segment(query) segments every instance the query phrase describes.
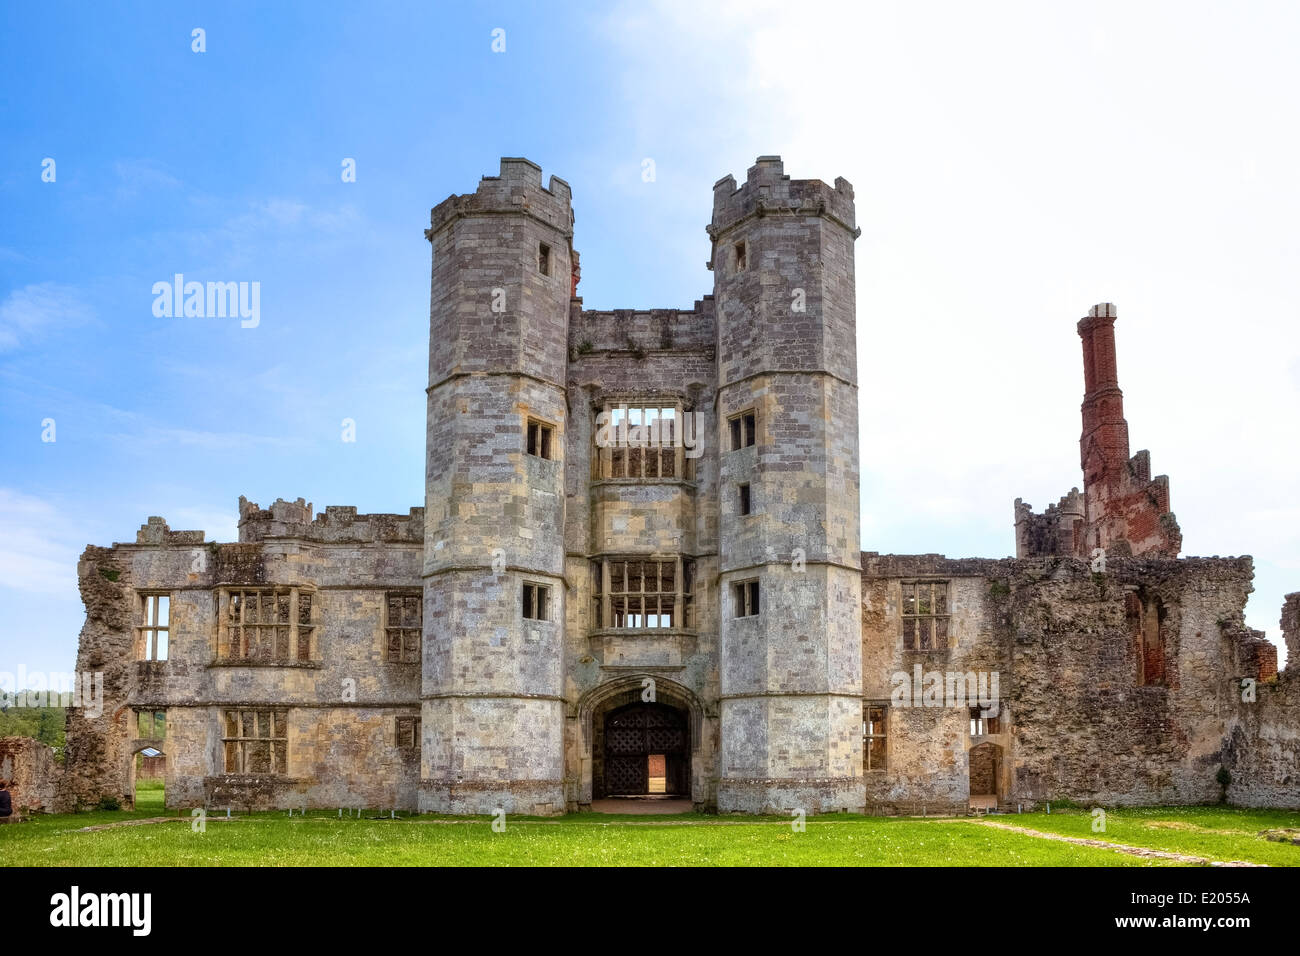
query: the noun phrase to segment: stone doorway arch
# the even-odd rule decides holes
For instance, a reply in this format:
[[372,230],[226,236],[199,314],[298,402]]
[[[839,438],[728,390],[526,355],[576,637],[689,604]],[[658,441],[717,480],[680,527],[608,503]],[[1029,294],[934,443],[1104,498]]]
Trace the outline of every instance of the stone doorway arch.
[[[668,748],[664,751],[665,777],[677,774],[672,787],[689,796],[696,807],[707,805],[707,738],[703,732],[706,715],[701,701],[691,689],[669,678],[648,674],[629,674],[606,682],[589,691],[580,699],[576,714],[577,724],[573,750],[579,807],[590,807],[594,796],[602,796],[609,790],[605,780],[606,736],[608,718],[618,710],[625,715],[635,715],[637,705],[651,705],[644,713],[644,724],[677,724],[681,734],[681,749]],[[656,739],[655,727],[627,728],[641,732],[647,745]],[[679,755],[672,772],[667,768],[669,751]],[[666,742],[673,743],[672,727],[662,728]],[[623,756],[631,756],[635,746],[628,745]],[[658,752],[646,749],[647,756]]]

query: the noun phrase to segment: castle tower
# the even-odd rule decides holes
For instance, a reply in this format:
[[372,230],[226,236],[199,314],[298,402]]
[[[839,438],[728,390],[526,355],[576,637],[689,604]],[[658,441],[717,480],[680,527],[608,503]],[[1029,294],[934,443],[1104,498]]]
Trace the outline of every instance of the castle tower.
[[1084,475],[1085,533],[1076,553],[1082,557],[1096,548],[1135,554],[1154,554],[1175,558],[1181,548],[1181,533],[1170,507],[1168,476],[1151,477],[1150,452],[1143,450],[1130,458],[1128,425],[1124,414],[1123,395],[1118,382],[1115,335],[1116,308],[1111,302],[1094,305],[1077,326],[1083,349],[1085,393],[1082,405],[1081,463]]
[[501,159],[500,176],[483,178],[474,194],[450,197],[433,209],[428,237],[433,247],[427,435],[420,810],[459,813],[563,813],[562,637],[565,599],[563,450],[565,446],[567,329],[571,281],[572,210],[569,185],[553,175],[544,189],[540,168],[526,159]]
[[810,812],[863,809],[859,486],[853,241],[857,238],[852,186],[840,177],[833,187],[816,180],[790,180],[779,157],[759,157],[739,189],[730,175],[715,184],[711,226],[717,326],[721,625],[721,750],[718,806],[721,811],[778,812],[795,807]]

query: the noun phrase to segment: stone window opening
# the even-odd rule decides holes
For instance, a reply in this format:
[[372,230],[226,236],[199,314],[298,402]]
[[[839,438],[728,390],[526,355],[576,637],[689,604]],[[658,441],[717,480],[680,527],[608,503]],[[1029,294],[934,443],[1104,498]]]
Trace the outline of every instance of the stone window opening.
[[650,559],[635,557],[615,557],[592,562],[593,584],[593,624],[597,628],[638,629],[676,628],[691,629],[695,628],[693,593],[695,562],[688,558]]
[[550,277],[551,273],[551,249],[549,245],[545,243],[539,243],[538,252],[538,270],[539,274]]
[[522,615],[524,619],[546,621],[550,620],[550,586],[526,582],[522,585]]
[[682,428],[685,414],[691,411],[674,399],[655,402],[605,404],[597,413],[596,431],[593,443],[593,474],[597,479],[688,478],[693,477],[694,459],[686,457]]
[[136,735],[138,739],[164,739],[166,735],[166,710],[136,710]]
[[752,503],[751,496],[751,486],[747,483],[738,484],[738,511],[741,516],[750,515]]
[[245,709],[223,711],[223,742],[225,774],[241,774],[284,775],[287,771],[287,709]]
[[904,581],[902,585],[902,637],[904,650],[922,651],[941,650],[948,646],[950,620],[950,608],[948,598],[948,581]]
[[1135,650],[1137,662],[1136,686],[1167,686],[1166,664],[1167,656],[1167,606],[1158,598],[1146,598],[1138,592],[1130,591],[1125,596],[1126,619]]
[[979,707],[971,707],[970,712],[970,737],[976,737],[1000,733],[1000,727],[999,718],[995,716],[986,716],[983,709]]
[[535,419],[529,419],[527,423],[526,436],[526,450],[529,455],[549,460],[553,460],[553,426]]
[[756,413],[752,410],[732,416],[729,420],[732,451],[745,447],[756,445]]
[[279,586],[266,588],[224,588],[220,594],[218,660],[276,664],[309,662],[313,659],[313,639],[315,627],[312,617],[312,593],[304,588]]
[[170,593],[140,595],[139,625],[137,627],[137,659],[147,661],[166,661],[169,655],[170,611]]
[[742,240],[735,243],[734,248],[734,257],[735,271],[738,273],[747,270],[747,243]]
[[883,704],[865,704],[864,709],[863,734],[864,745],[863,750],[864,770],[868,772],[887,770],[887,706]]
[[756,579],[746,581],[736,582],[732,585],[734,612],[734,618],[758,616],[761,610],[760,603],[760,582]]
[[407,753],[420,751],[420,716],[407,715],[395,717],[395,744],[396,748]]
[[386,596],[384,626],[386,641],[386,659],[391,662],[416,663],[420,661],[422,633],[422,618],[423,598],[420,592],[388,592]]

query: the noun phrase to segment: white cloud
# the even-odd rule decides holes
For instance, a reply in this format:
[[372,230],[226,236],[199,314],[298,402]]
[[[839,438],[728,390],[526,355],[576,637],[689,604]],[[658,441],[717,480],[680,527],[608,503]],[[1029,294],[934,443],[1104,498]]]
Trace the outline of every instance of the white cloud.
[[0,527],[5,528],[0,540],[0,580],[6,588],[56,596],[63,600],[77,593],[77,560],[85,545],[86,532],[64,509],[47,500],[7,488],[0,488]]
[[92,310],[80,297],[74,288],[48,282],[28,285],[12,291],[0,304],[0,351],[12,350],[43,335],[53,329],[73,328],[89,321],[93,314]]

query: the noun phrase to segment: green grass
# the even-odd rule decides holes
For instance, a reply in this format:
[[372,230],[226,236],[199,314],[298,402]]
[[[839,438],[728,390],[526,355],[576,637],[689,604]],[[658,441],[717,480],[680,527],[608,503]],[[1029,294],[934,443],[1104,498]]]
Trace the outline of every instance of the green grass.
[[1276,866],[1300,866],[1300,846],[1269,841],[1257,835],[1263,830],[1300,827],[1300,813],[1289,811],[1242,809],[1227,807],[1186,807],[1182,808],[1124,808],[1106,811],[1105,832],[1093,833],[1091,811],[1073,809],[1050,814],[1038,813],[994,818],[1002,821],[1043,831],[1199,856],[1221,861],[1237,860]]
[[[207,821],[206,833],[193,832],[188,810],[174,822],[78,833],[79,828],[160,815],[159,807],[148,805],[161,791],[137,789],[137,810],[37,817],[29,823],[0,827],[0,860],[9,865],[218,866],[322,865],[426,866],[433,865],[705,865],[1164,866],[1168,861],[1140,858],[1106,849],[1078,846],[995,829],[970,819],[877,818],[842,815],[808,818],[806,832],[794,833],[787,819],[682,815],[661,817],[578,814],[556,819],[508,818],[505,833],[494,833],[487,818],[406,817],[395,820],[343,818],[325,811],[290,818],[284,813],[261,813]],[[1280,865],[1300,865],[1300,848],[1265,841],[1252,835],[1260,829],[1300,825],[1300,814],[1203,808],[1161,809],[1111,812],[1106,834],[1093,834],[1087,811],[999,816],[990,819],[1040,830],[1145,846],[1225,860],[1241,859]],[[1143,824],[1169,820],[1191,829],[1152,828]],[[1204,830],[1232,830],[1227,835]]]
[[159,816],[168,814],[164,807],[164,781],[160,779],[141,779],[136,781],[136,789],[135,800],[136,810],[148,816]]

